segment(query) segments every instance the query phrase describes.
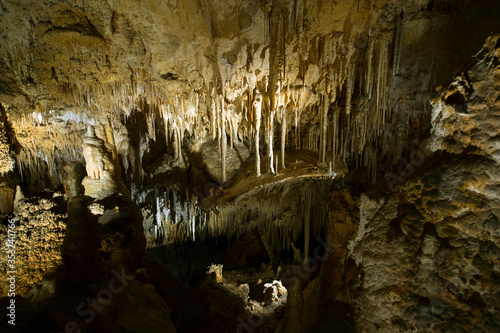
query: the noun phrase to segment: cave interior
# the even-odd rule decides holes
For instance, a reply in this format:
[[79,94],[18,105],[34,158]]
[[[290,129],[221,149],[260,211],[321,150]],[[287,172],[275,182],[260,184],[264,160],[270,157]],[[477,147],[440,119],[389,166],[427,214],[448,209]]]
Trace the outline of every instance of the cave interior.
[[500,43],[500,1],[479,0],[41,0],[1,0],[0,5],[0,259],[0,308],[7,313],[0,320],[1,332],[424,332],[500,332]]

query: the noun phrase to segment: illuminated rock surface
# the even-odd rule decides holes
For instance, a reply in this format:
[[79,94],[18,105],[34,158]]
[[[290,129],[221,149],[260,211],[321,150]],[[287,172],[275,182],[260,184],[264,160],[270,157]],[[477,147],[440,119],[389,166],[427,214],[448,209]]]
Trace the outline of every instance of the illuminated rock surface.
[[[500,58],[499,37],[499,1],[439,0],[300,0],[144,1],[120,0],[55,1],[7,0],[0,2],[0,206],[3,222],[0,236],[4,244],[8,219],[17,219],[16,257],[20,321],[29,332],[72,331],[65,325],[73,321],[85,332],[209,332],[238,331],[273,332],[395,332],[496,331],[500,325],[499,172]],[[111,280],[123,272],[133,277],[108,301],[103,298]],[[95,318],[76,310],[89,297],[94,299]],[[224,267],[216,282],[204,275],[211,264]],[[1,274],[1,295],[7,295],[6,278]],[[4,273],[6,252],[0,259]]]

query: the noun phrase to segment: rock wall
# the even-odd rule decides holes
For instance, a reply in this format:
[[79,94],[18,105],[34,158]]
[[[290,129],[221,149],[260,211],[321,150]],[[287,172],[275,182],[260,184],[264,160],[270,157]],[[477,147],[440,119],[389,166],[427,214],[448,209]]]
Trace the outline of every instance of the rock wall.
[[[40,282],[45,274],[49,273],[62,263],[60,251],[66,228],[66,221],[67,215],[65,211],[65,205],[63,193],[55,193],[52,199],[52,193],[47,193],[51,198],[41,198],[21,201],[13,213],[15,217],[16,232],[14,242],[16,253],[16,293],[24,296]],[[6,296],[9,289],[9,282],[5,279],[9,276],[5,273],[10,270],[8,264],[8,251],[2,251],[0,258],[1,271],[0,294]],[[0,239],[2,245],[7,246],[8,232],[8,226],[1,224]]]
[[[333,215],[326,228],[335,230],[346,221],[354,220],[359,211],[359,228],[353,227],[345,261],[340,264],[333,257],[326,262],[323,271],[323,283],[331,288],[327,301],[342,301],[345,307],[352,306],[354,310],[356,331],[406,332],[495,331],[500,326],[498,302],[500,295],[499,200],[498,129],[496,125],[499,108],[497,101],[499,83],[495,76],[499,68],[499,35],[492,35],[486,42],[484,47],[473,59],[465,71],[433,100],[433,121],[428,147],[433,153],[425,158],[422,152],[419,160],[416,152],[406,165],[405,176],[393,192],[389,190],[391,184],[379,184],[370,191],[359,196],[359,208],[348,214],[348,218],[341,214]],[[328,270],[333,267],[347,267],[350,261],[354,261],[356,269],[350,287],[348,278],[352,272],[347,269]],[[332,200],[330,211],[336,212],[342,205],[342,200]],[[342,287],[349,288],[349,297],[338,290]],[[339,235],[334,234],[334,243],[339,241]]]

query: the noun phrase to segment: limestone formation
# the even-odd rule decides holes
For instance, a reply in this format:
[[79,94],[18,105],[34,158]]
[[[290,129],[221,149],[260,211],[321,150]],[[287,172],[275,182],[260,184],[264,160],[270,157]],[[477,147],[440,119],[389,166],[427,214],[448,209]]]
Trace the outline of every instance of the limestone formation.
[[431,140],[429,146],[432,151],[444,150],[454,154],[470,151],[475,154],[484,156],[500,163],[500,147],[497,139],[500,134],[499,114],[500,110],[499,104],[500,96],[497,91],[499,84],[497,79],[498,63],[500,59],[500,53],[498,45],[500,36],[493,35],[488,38],[483,47],[474,57],[464,70],[463,74],[459,76],[431,102],[433,107],[432,120]]
[[[141,19],[133,15],[135,3],[129,0],[98,6],[92,2],[79,4],[39,3],[25,0],[6,5],[1,27],[6,33],[4,47],[0,55],[5,65],[5,79],[0,92],[5,105],[16,114],[12,121],[24,149],[18,160],[23,177],[41,179],[34,190],[42,190],[60,183],[55,170],[78,157],[82,142],[81,127],[93,123],[92,118],[115,129],[140,130],[129,150],[118,157],[133,167],[136,186],[143,179],[144,155],[161,141],[165,150],[182,161],[184,139],[202,140],[209,136],[222,141],[230,135],[231,139],[258,140],[264,150],[256,148],[254,158],[266,157],[266,172],[275,168],[275,147],[281,146],[281,165],[289,149],[312,149],[319,153],[318,161],[325,167],[338,156],[354,168],[368,167],[373,183],[377,178],[377,171],[385,169],[397,160],[403,152],[411,150],[413,138],[422,136],[430,110],[428,103],[435,86],[445,84],[481,45],[488,34],[498,28],[498,23],[491,13],[496,12],[498,3],[461,1],[411,2],[392,0],[372,3],[352,0],[334,1],[273,1],[264,6],[253,0],[244,0],[236,7],[228,0],[213,2],[186,1],[178,4],[147,2],[152,14]],[[287,112],[280,131],[277,125],[280,108],[298,111]],[[258,97],[257,90],[263,94],[260,112],[253,103]],[[220,142],[220,169],[229,162],[223,163],[224,145]],[[102,171],[97,164],[92,171],[97,178]],[[183,12],[193,13],[186,22]],[[169,16],[169,26],[162,23]]]
[[85,172],[82,170],[83,166],[75,162],[69,162],[64,168],[63,185],[65,190],[66,196],[70,199],[77,196],[83,195],[85,190],[82,185],[82,181],[85,176]]
[[261,174],[260,153],[260,131],[262,112],[262,107],[263,97],[259,90],[256,90],[255,94],[255,98],[253,102],[254,109],[255,125],[255,163],[256,175],[258,178]]
[[[3,0],[0,6],[0,240],[8,239],[11,219],[19,223],[16,239],[20,311],[28,313],[22,331],[143,332],[334,332],[496,332],[499,326],[499,291],[500,71],[500,2],[487,0],[163,0],[74,0],[64,1]],[[204,279],[207,265],[218,267],[217,284]],[[5,273],[6,254],[0,255],[0,271]],[[7,282],[0,273],[1,293],[5,294]],[[96,312],[91,320],[80,314],[90,309]],[[0,332],[10,326],[1,315]]]
[[2,177],[6,174],[13,171],[15,166],[15,161],[13,157],[13,154],[14,134],[5,110],[4,106],[0,103],[0,173]]
[[117,168],[116,149],[112,144],[97,137],[93,126],[89,126],[87,134],[83,141],[83,153],[86,164],[87,177],[84,178],[82,183],[85,188],[85,194],[96,199],[102,199],[121,190],[119,179],[119,168]]
[[11,213],[14,207],[14,200],[16,193],[16,186],[18,182],[16,175],[14,175],[15,162],[14,158],[15,134],[14,134],[6,113],[4,106],[0,103],[0,213],[4,214],[7,213]]
[[[20,201],[18,206],[14,211],[15,216],[14,221],[16,228],[15,242],[16,256],[16,272],[17,295],[24,296],[30,292],[42,279],[45,274],[54,270],[62,263],[61,254],[61,248],[66,228],[67,214],[59,208],[64,205],[62,193],[47,193],[48,198],[40,198]],[[1,279],[0,283],[2,296],[7,296],[10,284],[6,281],[8,268],[8,251],[2,251],[0,255]],[[8,226],[1,224],[0,239],[2,246],[6,246],[8,237]]]
[[333,233],[334,256],[327,260],[323,269],[321,298],[325,299],[324,304],[337,304],[336,311],[352,308],[356,314],[352,323],[345,317],[339,325],[347,325],[358,331],[427,331],[431,332],[458,331],[494,331],[500,324],[496,306],[500,288],[494,277],[498,275],[499,250],[498,245],[498,199],[499,173],[496,142],[498,138],[495,123],[497,119],[498,106],[487,102],[496,99],[499,82],[492,79],[499,67],[498,56],[498,35],[492,35],[460,76],[439,94],[433,102],[432,130],[428,146],[437,152],[420,160],[415,152],[400,171],[405,173],[394,192],[388,193],[379,187],[361,195],[359,205],[346,205],[344,190],[333,196],[330,206],[331,216],[327,226]]

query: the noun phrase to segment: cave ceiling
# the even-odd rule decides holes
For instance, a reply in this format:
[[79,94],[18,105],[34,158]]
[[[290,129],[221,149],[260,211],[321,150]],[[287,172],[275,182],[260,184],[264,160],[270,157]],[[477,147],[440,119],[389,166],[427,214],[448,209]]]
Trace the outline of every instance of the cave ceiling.
[[[318,1],[195,0],[177,1],[30,1],[2,1],[0,19],[0,99],[11,127],[16,154],[4,163],[6,171],[16,168],[24,184],[24,190],[31,193],[62,184],[62,170],[69,161],[83,162],[82,142],[89,125],[95,127],[96,136],[104,139],[109,132],[120,160],[121,172],[129,189],[163,174],[175,174],[175,170],[188,170],[187,186],[200,200],[226,188],[233,187],[204,206],[227,201],[267,183],[275,184],[302,177],[329,179],[344,175],[349,170],[362,170],[358,182],[368,185],[379,180],[398,163],[400,157],[422,144],[430,130],[431,108],[429,101],[437,93],[436,88],[448,83],[480,48],[487,36],[498,28],[498,3],[489,1],[322,0]],[[183,180],[176,187],[186,187]]]

